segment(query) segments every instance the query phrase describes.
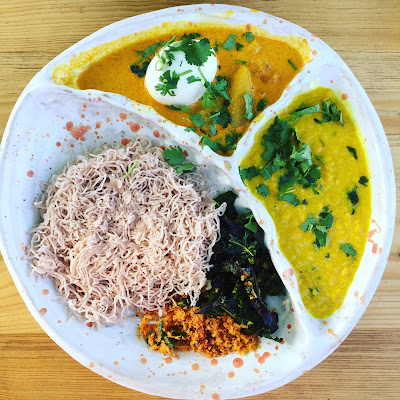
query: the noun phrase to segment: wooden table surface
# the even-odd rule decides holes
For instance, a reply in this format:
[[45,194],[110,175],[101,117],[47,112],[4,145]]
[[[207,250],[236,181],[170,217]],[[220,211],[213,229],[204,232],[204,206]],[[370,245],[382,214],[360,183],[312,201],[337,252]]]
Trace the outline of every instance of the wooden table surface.
[[[245,5],[289,20],[314,33],[335,49],[349,66],[366,90],[383,124],[391,148],[397,180],[399,184],[400,157],[400,0],[273,1],[249,0],[228,2],[237,5]],[[326,360],[309,372],[287,385],[267,394],[252,397],[251,399],[400,399],[400,263],[400,213],[397,211],[395,238],[386,269],[377,291],[363,317],[344,343]],[[69,46],[100,28],[121,19],[160,8],[181,5],[184,1],[114,0],[0,0],[0,138],[15,101],[27,83],[45,64]],[[156,399],[156,397],[139,393],[119,386],[93,373],[74,360],[56,345],[42,330],[27,310],[0,255],[0,399]],[[397,210],[399,206],[400,192],[397,185]]]

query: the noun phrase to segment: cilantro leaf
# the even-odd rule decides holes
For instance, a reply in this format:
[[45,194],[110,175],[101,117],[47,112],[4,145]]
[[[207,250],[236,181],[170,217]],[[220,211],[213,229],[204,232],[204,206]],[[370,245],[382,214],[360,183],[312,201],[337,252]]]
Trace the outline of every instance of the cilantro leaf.
[[195,126],[199,127],[203,126],[205,122],[204,118],[201,114],[197,113],[198,114],[189,114],[189,116],[191,120]]
[[232,121],[232,117],[227,108],[228,107],[223,107],[220,112],[211,115],[209,116],[211,117],[215,124],[219,124],[224,128],[226,128]]
[[169,165],[174,166],[180,165],[186,161],[186,157],[183,151],[180,147],[175,148],[171,147],[170,149],[165,149],[163,153],[164,157]]
[[206,91],[203,95],[201,104],[203,109],[210,108],[214,106],[215,104],[213,100],[214,97],[211,91]]
[[267,101],[265,98],[263,98],[259,100],[256,107],[257,111],[262,111],[266,106],[268,102]]
[[174,88],[175,89],[177,88],[177,84],[180,78],[176,71],[172,71],[171,75],[171,70],[167,70],[159,77],[159,81],[162,82],[156,86],[155,87],[156,90],[161,92],[161,95],[164,96],[166,95],[175,96]]
[[219,150],[220,148],[220,143],[221,138],[217,139],[218,140],[213,141],[206,135],[205,135],[200,138],[202,148],[204,148],[205,145],[215,152]]
[[187,79],[187,83],[190,84],[194,82],[201,81],[201,79],[197,77],[196,77],[193,75],[189,76]]
[[145,63],[144,61],[141,67],[137,65],[130,65],[130,69],[132,73],[137,74],[139,78],[143,78],[146,74],[148,67],[150,63],[151,62],[147,61]]
[[346,146],[351,155],[355,158],[356,161],[358,158],[356,149],[350,146]]
[[259,184],[261,185],[257,186],[257,189],[256,189],[259,194],[265,197],[269,195],[270,192],[268,188],[265,184]]
[[[137,65],[146,59],[151,55],[154,54],[158,47],[163,44],[161,42],[157,42],[150,46],[146,48],[145,48],[143,52],[140,52],[140,55],[143,57],[133,64],[130,65],[132,71],[132,67]],[[138,51],[137,54],[139,54]]]
[[217,132],[216,133],[216,129],[215,125],[210,124],[209,127],[210,132],[211,136],[215,136]]
[[195,164],[191,163],[185,163],[179,166],[178,165],[177,172],[179,173],[189,171],[191,171],[196,167]]
[[322,103],[322,108],[320,104],[309,107],[304,106],[306,105],[301,105],[299,109],[290,114],[295,116],[294,122],[296,123],[301,115],[311,114],[319,112],[323,114],[322,121],[317,120],[317,122],[330,122],[339,121],[343,127],[344,125],[341,110],[338,109],[335,103],[332,103],[331,98]]
[[332,103],[331,99],[329,99],[322,103],[322,109],[324,114],[325,114],[322,120],[324,122],[331,122],[338,121],[341,123],[342,127],[344,126],[342,112],[337,107],[335,103]]
[[249,119],[247,120],[252,120],[254,116],[254,114],[252,111],[253,104],[253,100],[252,96],[250,92],[248,92],[244,95],[243,95],[245,102],[245,109],[244,118]]
[[235,62],[236,64],[245,65],[247,64],[247,61],[236,59]]
[[305,108],[301,108],[290,114],[295,116],[294,122],[297,123],[298,120],[300,116],[304,115],[311,114],[318,112],[321,112],[321,109],[319,104],[317,104],[317,105]]
[[202,36],[201,35],[201,34],[194,32],[192,33],[186,34],[186,32],[183,36],[183,38],[195,39]]
[[248,43],[250,43],[254,40],[254,36],[253,36],[252,32],[248,31],[250,32],[246,32],[241,36],[245,36],[246,39]]
[[369,181],[369,179],[365,176],[361,176],[358,182],[359,183],[364,186],[367,186],[367,184]]
[[239,173],[242,180],[242,181],[249,180],[250,180],[256,176],[259,175],[260,172],[257,167],[253,166],[251,166],[251,167],[243,169],[239,167]]
[[244,46],[241,44],[237,42],[236,41],[235,47],[237,51],[240,51]]
[[314,232],[315,237],[316,239],[314,243],[316,249],[326,246],[327,242],[327,231],[333,226],[334,218],[328,206],[324,206],[318,217],[314,217],[314,214],[310,214],[304,223],[299,226],[305,232]]
[[[185,58],[188,63],[192,65],[201,66],[206,62],[208,58],[212,53],[212,48],[208,39],[204,38],[198,41],[194,38],[199,36],[189,34],[183,36],[181,41],[177,42],[170,46],[164,49],[160,59],[161,63],[164,67],[169,64],[173,57],[172,53],[177,51],[181,51],[185,54]],[[171,41],[167,43],[168,45]]]
[[189,38],[186,41],[184,37],[177,49],[182,51],[185,53],[185,57],[188,63],[192,65],[201,66],[207,61],[208,57],[212,54],[212,49],[209,40],[206,38],[204,38],[199,41],[193,40]]
[[314,214],[310,214],[304,223],[300,225],[300,227],[303,231],[304,232],[310,232],[314,229],[314,225],[319,221],[319,219],[314,217]]
[[242,134],[238,133],[234,130],[233,131],[225,136],[225,140],[226,144],[225,146],[221,146],[220,149],[224,153],[231,149],[234,150],[236,150],[237,144]]
[[196,131],[196,127],[188,127],[184,129],[185,131],[190,132],[195,132]]
[[223,45],[223,49],[228,50],[228,51],[232,50],[235,45],[237,36],[233,34],[231,34],[226,40]]
[[280,193],[278,196],[278,200],[283,201],[285,201],[294,205],[295,206],[297,206],[299,204],[299,200],[297,196],[293,193],[283,193],[285,194]]
[[170,149],[165,149],[163,153],[164,157],[168,164],[174,167],[177,167],[177,172],[179,173],[184,172],[191,171],[196,167],[194,163],[186,162],[186,156],[182,149],[179,147],[175,148],[171,147]]
[[227,86],[228,86],[228,83],[226,79],[224,78],[221,79],[216,81],[213,85],[213,90],[214,90],[216,94],[229,101],[231,100]]
[[181,76],[185,75],[193,71],[189,70],[185,71],[179,74],[178,75],[176,71],[172,71],[172,75],[170,70],[166,70],[159,78],[160,84],[158,84],[155,88],[156,90],[161,92],[161,95],[165,96],[166,95],[175,96],[175,92],[174,91],[177,87],[178,82]]
[[355,188],[347,192],[347,196],[351,203],[354,208],[358,203],[359,201],[359,197],[357,193],[357,187],[355,187]]
[[283,192],[291,188],[296,184],[299,173],[299,170],[294,167],[289,169],[278,179],[278,187],[281,192]]
[[346,253],[347,257],[352,256],[353,258],[355,257],[357,253],[353,246],[350,243],[340,244],[340,249]]

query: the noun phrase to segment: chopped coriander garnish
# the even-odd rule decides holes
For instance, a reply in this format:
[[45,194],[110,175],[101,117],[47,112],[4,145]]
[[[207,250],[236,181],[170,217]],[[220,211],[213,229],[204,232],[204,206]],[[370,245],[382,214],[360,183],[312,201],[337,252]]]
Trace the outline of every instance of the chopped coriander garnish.
[[143,57],[133,64],[130,65],[130,67],[138,65],[140,63],[145,60],[150,56],[156,52],[157,48],[161,46],[162,44],[162,42],[158,42],[148,47],[142,52],[140,52],[140,55]]
[[332,103],[331,98],[322,103],[322,107],[318,104],[310,107],[306,107],[305,105],[300,106],[296,111],[290,114],[295,116],[294,122],[296,123],[301,115],[312,114],[318,112],[324,114],[321,122],[330,122],[339,121],[343,127],[344,124],[341,110],[338,109],[335,103]]
[[192,70],[188,70],[179,74],[178,75],[176,71],[172,71],[172,76],[171,74],[171,70],[166,70],[159,78],[159,79],[161,83],[156,86],[155,88],[156,90],[161,92],[161,95],[165,96],[166,95],[175,96],[175,92],[174,91],[177,87],[178,82],[181,76],[185,75],[191,72],[192,72]]
[[254,114],[252,111],[253,104],[253,100],[252,96],[250,92],[248,92],[244,95],[243,95],[245,102],[245,109],[244,118],[249,119],[247,120],[252,120],[254,116]]
[[190,163],[185,163],[177,167],[177,172],[179,173],[183,172],[187,172],[191,171],[196,167],[195,164],[188,162]]
[[314,232],[316,239],[314,243],[316,249],[326,246],[327,242],[327,230],[331,228],[334,222],[334,218],[331,211],[328,206],[324,206],[318,217],[314,217],[314,214],[310,214],[307,219],[300,227],[304,232]]
[[194,125],[197,125],[195,126],[199,127],[203,126],[205,122],[204,118],[201,114],[197,113],[198,114],[189,114],[189,116]]
[[185,54],[185,58],[188,63],[192,65],[201,66],[206,62],[208,58],[212,53],[212,48],[208,39],[204,38],[199,41],[195,40],[196,35],[184,35],[181,41],[171,44],[177,39],[175,35],[166,45],[161,52],[157,53],[159,60],[159,64],[156,69],[160,70],[164,69],[167,65],[171,65],[171,61],[175,59],[173,52],[181,51]]
[[240,51],[244,46],[241,44],[237,42],[236,42],[235,46],[237,51]]
[[169,165],[174,166],[180,165],[186,161],[186,156],[183,151],[180,147],[176,148],[172,147],[164,150],[163,154],[165,159]]
[[270,192],[268,188],[265,184],[260,184],[256,189],[259,194],[264,197],[268,196]]
[[231,35],[230,34],[224,43],[223,46],[224,49],[229,51],[232,50],[235,45],[236,41],[236,35],[232,34]]
[[212,150],[216,152],[217,151],[220,149],[220,143],[221,138],[217,139],[218,140],[212,141],[207,135],[203,135],[200,140],[202,149],[206,144]]
[[187,83],[190,84],[194,82],[201,81],[201,79],[197,77],[194,76],[194,75],[190,75],[192,76],[187,77]]
[[195,132],[196,131],[196,127],[188,127],[184,129],[184,130],[188,132],[193,132],[191,131]]
[[316,105],[311,107],[301,107],[291,114],[295,116],[294,122],[297,123],[298,120],[300,116],[310,114],[316,113],[317,112],[321,112],[321,109],[319,104]]
[[253,36],[252,32],[247,32],[242,35],[243,37],[244,35],[248,43],[250,43],[254,40],[254,36]]
[[356,161],[358,158],[356,149],[350,146],[346,146],[351,155],[355,158]]
[[216,129],[215,125],[210,124],[209,127],[210,132],[211,136],[215,136],[217,132],[216,133]]
[[244,169],[239,167],[239,173],[241,178],[243,182],[246,180],[250,180],[256,176],[260,174],[260,172],[257,167],[253,166]]
[[222,44],[216,41],[215,44],[215,46],[213,48],[215,52],[219,51],[219,49],[222,45]]
[[148,67],[150,63],[149,61],[144,61],[141,67],[138,65],[131,65],[130,68],[131,72],[138,75],[139,78],[143,78],[146,74]]
[[364,186],[367,186],[367,184],[369,181],[369,179],[365,176],[361,176],[358,182],[359,183]]
[[265,108],[268,103],[266,99],[265,98],[261,98],[258,102],[256,107],[257,111],[261,111]]
[[138,161],[135,161],[131,168],[128,171],[125,175],[125,178],[127,178],[132,172],[137,165],[138,163]]
[[355,257],[357,253],[353,246],[350,243],[340,244],[340,249],[346,253],[347,257],[352,256],[353,258]]
[[359,197],[357,193],[357,187],[356,187],[348,192],[347,191],[347,196],[351,203],[354,208],[358,203],[359,201]]
[[235,62],[236,64],[245,65],[247,64],[247,61],[236,59]]
[[295,206],[297,206],[299,204],[299,200],[297,196],[293,193],[283,193],[285,194],[280,193],[278,196],[278,200],[283,201],[285,201],[294,205]]
[[202,34],[200,34],[196,32],[192,32],[194,33],[185,34],[183,35],[184,39],[186,37],[190,39],[195,39],[202,36],[200,35]]
[[214,100],[214,96],[212,92],[210,91],[206,91],[203,95],[201,105],[203,109],[205,109],[213,107],[215,104]]
[[175,148],[171,147],[170,149],[165,149],[163,153],[164,157],[168,164],[174,167],[177,167],[177,172],[179,173],[181,172],[192,171],[195,167],[194,163],[186,162],[186,156],[182,149],[179,147]]
[[291,60],[292,59],[288,59],[288,62],[295,71],[297,70],[297,68]]

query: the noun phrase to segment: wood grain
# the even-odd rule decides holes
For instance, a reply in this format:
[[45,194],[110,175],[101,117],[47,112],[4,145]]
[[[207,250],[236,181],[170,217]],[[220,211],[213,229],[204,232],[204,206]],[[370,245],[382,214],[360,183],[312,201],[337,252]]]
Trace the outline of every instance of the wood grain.
[[[381,119],[391,148],[397,180],[399,183],[400,159],[400,6],[399,0],[274,1],[248,0],[246,6],[273,14],[298,24],[317,35],[334,48],[350,67],[366,90]],[[356,328],[334,354],[310,372],[284,387],[267,394],[252,397],[252,399],[377,399],[400,399],[400,362],[398,356],[400,349],[400,214],[397,212],[395,236],[387,267],[374,298]],[[2,0],[0,7],[0,137],[12,108],[20,93],[32,77],[48,62],[63,50],[101,27],[124,18],[156,9],[180,5],[181,1],[117,0]],[[29,313],[18,293],[4,264],[0,257],[0,399],[153,399],[157,398],[123,388],[96,375],[72,359],[48,338]],[[397,204],[399,209],[400,191],[397,185]],[[241,5],[242,1],[231,1],[230,4]]]

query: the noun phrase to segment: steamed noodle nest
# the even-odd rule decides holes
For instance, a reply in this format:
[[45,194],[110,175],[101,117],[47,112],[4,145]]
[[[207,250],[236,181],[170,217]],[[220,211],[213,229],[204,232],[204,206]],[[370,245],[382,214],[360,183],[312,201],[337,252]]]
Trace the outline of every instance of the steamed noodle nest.
[[[53,278],[58,292],[66,299],[71,310],[80,318],[98,324],[113,324],[123,319],[130,312],[162,311],[164,306],[173,300],[174,295],[185,295],[194,307],[205,282],[213,247],[219,237],[219,217],[224,211],[224,207],[216,207],[208,192],[203,189],[204,181],[198,174],[179,174],[164,161],[162,149],[153,146],[147,138],[141,138],[123,148],[110,148],[97,155],[86,157],[80,156],[75,164],[65,167],[60,174],[53,176],[41,200],[34,205],[39,209],[43,221],[34,229],[28,254],[33,272],[39,275]],[[125,175],[137,160],[137,165],[129,176]]]

